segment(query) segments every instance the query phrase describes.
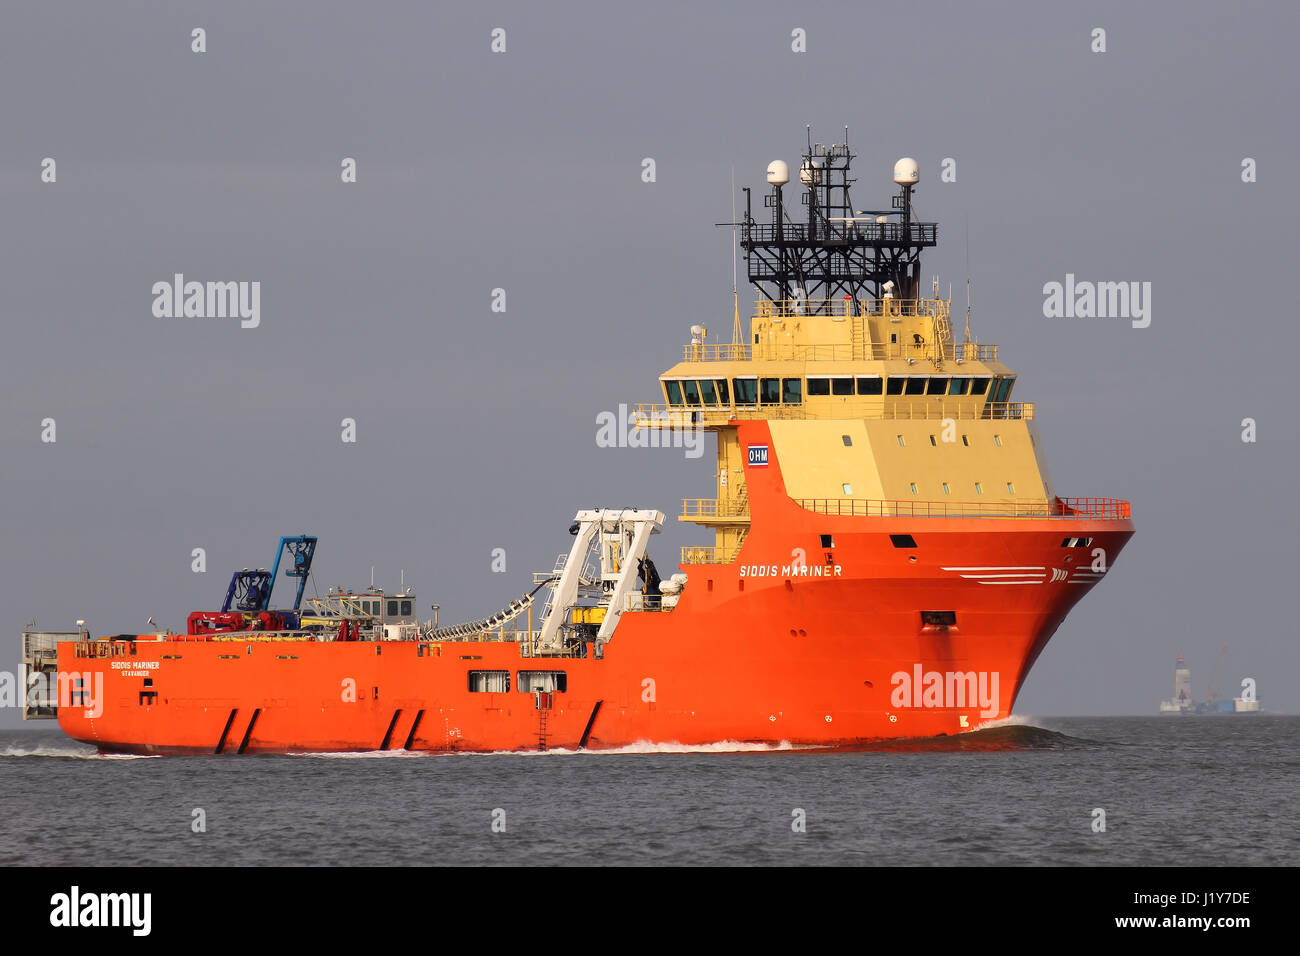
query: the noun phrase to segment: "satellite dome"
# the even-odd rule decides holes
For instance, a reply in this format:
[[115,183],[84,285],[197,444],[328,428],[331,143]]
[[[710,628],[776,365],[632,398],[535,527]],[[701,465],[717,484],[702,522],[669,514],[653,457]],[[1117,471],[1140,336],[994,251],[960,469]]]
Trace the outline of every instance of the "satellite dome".
[[768,164],[767,171],[767,180],[769,184],[781,186],[789,182],[789,169],[786,162],[780,160],[776,160]]
[[914,184],[919,181],[919,169],[917,161],[906,156],[895,163],[893,178],[896,183],[901,185]]

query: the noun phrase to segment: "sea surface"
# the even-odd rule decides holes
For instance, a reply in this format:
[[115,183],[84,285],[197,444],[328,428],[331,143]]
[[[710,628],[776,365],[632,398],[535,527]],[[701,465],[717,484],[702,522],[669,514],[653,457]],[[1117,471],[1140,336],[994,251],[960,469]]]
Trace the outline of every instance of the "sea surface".
[[1300,716],[1016,717],[994,728],[952,738],[899,742],[851,752],[720,744],[705,748],[635,747],[615,752],[427,755],[403,753],[278,756],[110,757],[50,729],[0,733],[0,865],[498,865],[502,864],[851,865],[1279,866],[1300,864],[1296,796],[1300,791]]

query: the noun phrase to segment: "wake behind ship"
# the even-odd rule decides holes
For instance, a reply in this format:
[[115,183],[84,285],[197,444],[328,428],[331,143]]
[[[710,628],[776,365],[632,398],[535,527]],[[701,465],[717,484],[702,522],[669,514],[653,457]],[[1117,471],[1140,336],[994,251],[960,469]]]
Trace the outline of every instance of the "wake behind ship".
[[[853,154],[846,143],[808,145],[793,187],[785,162],[771,163],[760,222],[747,189],[739,242],[759,298],[745,331],[736,308],[730,342],[715,342],[697,325],[680,362],[659,376],[660,401],[637,407],[637,428],[662,441],[693,428],[716,436],[715,495],[684,500],[679,519],[702,526],[711,543],[683,549],[677,572],[662,579],[649,550],[666,517],[660,510],[582,510],[574,516],[572,547],[521,596],[495,615],[451,627],[417,619],[414,594],[359,590],[302,603],[317,541],[306,535],[282,539],[273,569],[236,572],[221,611],[192,613],[185,634],[24,636],[28,673],[48,693],[30,715],[56,715],[66,734],[110,752],[234,753],[390,750],[485,751],[731,741],[847,746],[873,739],[958,733],[1007,716],[1033,662],[1074,604],[1106,575],[1133,531],[1127,501],[1057,496],[1048,476],[1031,404],[1011,400],[1016,378],[991,345],[953,336],[948,299],[920,296],[920,253],[937,242],[937,225],[914,218],[917,163],[900,159],[890,209],[863,212],[849,200]],[[278,578],[298,581],[293,606],[275,611],[269,603]]]

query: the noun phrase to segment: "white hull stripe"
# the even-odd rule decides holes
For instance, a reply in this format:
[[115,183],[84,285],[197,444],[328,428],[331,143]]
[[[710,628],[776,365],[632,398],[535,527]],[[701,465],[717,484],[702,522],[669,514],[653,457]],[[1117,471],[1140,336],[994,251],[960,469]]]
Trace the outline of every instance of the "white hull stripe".
[[958,571],[1029,571],[1043,571],[1045,566],[942,566],[941,570]]

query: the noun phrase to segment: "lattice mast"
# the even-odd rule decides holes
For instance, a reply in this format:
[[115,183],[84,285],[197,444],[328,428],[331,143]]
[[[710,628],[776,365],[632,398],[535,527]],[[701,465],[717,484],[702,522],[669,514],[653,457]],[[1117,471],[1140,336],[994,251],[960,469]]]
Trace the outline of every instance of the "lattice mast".
[[[843,311],[842,299],[850,297],[856,315],[859,300],[884,298],[917,299],[921,250],[937,244],[937,223],[914,221],[911,197],[919,179],[916,161],[907,158],[895,164],[894,179],[900,188],[889,210],[855,210],[851,197],[853,152],[849,149],[847,126],[843,143],[828,145],[809,143],[800,163],[798,186],[790,187],[789,167],[780,159],[770,164],[766,175],[771,190],[763,198],[764,207],[771,210],[768,223],[758,223],[753,214],[751,189],[745,187],[746,206],[740,243],[746,259],[748,278],[766,299],[805,304],[798,310],[813,314]],[[786,205],[792,192],[806,209],[796,222]]]

